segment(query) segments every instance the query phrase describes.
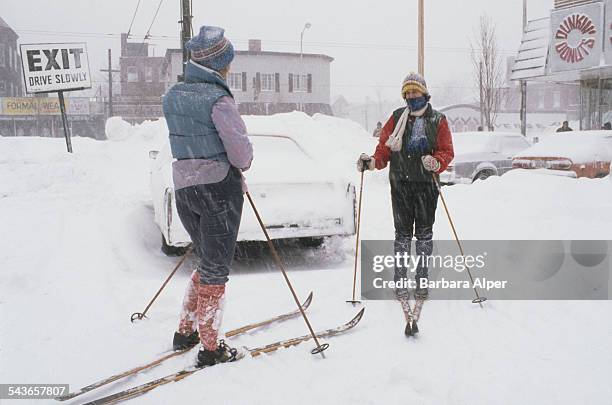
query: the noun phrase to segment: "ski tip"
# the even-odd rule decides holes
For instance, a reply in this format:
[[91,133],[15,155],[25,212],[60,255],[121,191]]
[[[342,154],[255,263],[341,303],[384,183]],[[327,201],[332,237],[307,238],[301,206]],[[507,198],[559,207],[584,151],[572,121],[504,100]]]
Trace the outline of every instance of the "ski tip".
[[363,316],[365,311],[365,307],[361,309],[353,319],[352,322],[357,321],[357,322],[360,321]]
[[308,296],[307,298],[302,305],[302,306],[304,309],[310,306],[311,303],[313,298],[313,291],[311,291]]

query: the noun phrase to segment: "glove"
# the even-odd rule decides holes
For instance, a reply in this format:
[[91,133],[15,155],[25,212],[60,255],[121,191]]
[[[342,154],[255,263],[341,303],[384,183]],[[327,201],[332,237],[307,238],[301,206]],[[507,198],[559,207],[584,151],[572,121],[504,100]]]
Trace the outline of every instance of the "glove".
[[375,160],[371,157],[368,155],[364,153],[362,153],[359,158],[357,162],[357,168],[358,172],[363,172],[367,170],[374,170],[375,168]]
[[422,163],[424,167],[427,171],[433,172],[437,172],[440,170],[441,166],[440,162],[437,159],[430,155],[426,155],[421,157]]

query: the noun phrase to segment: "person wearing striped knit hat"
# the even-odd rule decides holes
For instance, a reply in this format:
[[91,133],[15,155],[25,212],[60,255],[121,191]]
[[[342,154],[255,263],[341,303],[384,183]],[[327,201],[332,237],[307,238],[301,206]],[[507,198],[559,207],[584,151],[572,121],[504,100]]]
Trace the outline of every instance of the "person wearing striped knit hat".
[[[446,117],[434,109],[429,102],[431,98],[424,78],[416,73],[410,73],[402,83],[401,95],[407,106],[395,110],[382,129],[379,142],[373,155],[362,154],[356,164],[360,172],[367,170],[383,170],[390,162],[389,177],[395,234],[394,250],[397,255],[410,254],[412,238],[416,237],[415,248],[416,255],[425,257],[432,254],[433,246],[433,228],[439,193],[434,177],[438,177],[448,166],[454,158],[454,152],[451,134]],[[427,281],[428,269],[421,261],[416,270],[415,279],[416,283],[415,296],[424,299],[428,297]],[[396,282],[407,278],[407,268],[396,265],[394,278]],[[407,299],[409,293],[407,289],[395,289],[398,300]]]
[[173,338],[173,350],[184,350],[202,343],[197,356],[196,367],[204,367],[235,360],[237,351],[218,339],[223,313],[225,290],[236,245],[246,188],[242,172],[248,170],[253,158],[253,150],[245,126],[226,80],[234,54],[234,48],[220,27],[204,26],[185,46],[190,52],[190,58],[185,67],[185,80],[174,85],[164,96],[163,109],[169,131],[169,139],[173,158],[172,171],[175,193],[175,203],[181,221],[190,236],[197,261],[196,269],[188,282],[178,326]]

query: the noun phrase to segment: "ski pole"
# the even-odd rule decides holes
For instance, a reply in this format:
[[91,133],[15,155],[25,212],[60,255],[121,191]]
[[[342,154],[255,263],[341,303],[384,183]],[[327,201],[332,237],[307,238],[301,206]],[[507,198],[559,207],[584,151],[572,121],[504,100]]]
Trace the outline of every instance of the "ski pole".
[[140,320],[146,317],[146,313],[168,283],[192,251],[192,247],[191,246],[176,265],[174,269],[171,273],[166,279],[160,288],[152,299],[146,307],[142,313],[136,312],[131,315],[131,322],[133,323],[136,319]]
[[[462,257],[466,257],[465,256],[460,240],[458,236],[452,219],[450,214],[439,182],[437,177],[432,172],[432,176],[439,192],[444,208],[453,232],[454,236],[459,248]],[[471,303],[479,304],[482,309],[482,303],[488,299],[480,296],[477,288],[474,283],[474,279],[470,270],[469,266],[465,266],[467,271],[475,293],[476,297]]]
[[355,296],[356,290],[357,269],[358,265],[358,258],[360,235],[361,209],[362,205],[362,200],[364,177],[364,171],[361,171],[361,176],[359,197],[358,208],[357,224],[356,231],[356,244],[355,253],[354,270],[353,283],[352,296],[352,300],[345,301],[354,305],[361,303],[361,301],[357,300]]
[[297,306],[312,336],[317,347],[311,350],[311,354],[320,354],[325,358],[323,351],[329,347],[328,343],[320,344],[320,343],[301,304],[293,287],[288,277],[287,273],[277,252],[272,242],[251,196],[247,190],[246,195],[255,214],[261,228],[266,238],[268,245],[279,268],[280,269],[289,288]]

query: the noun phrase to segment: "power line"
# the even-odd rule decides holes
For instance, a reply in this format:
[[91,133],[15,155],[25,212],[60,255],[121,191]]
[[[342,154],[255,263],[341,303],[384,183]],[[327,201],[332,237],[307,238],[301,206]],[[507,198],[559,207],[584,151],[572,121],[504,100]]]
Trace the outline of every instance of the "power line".
[[131,21],[129,28],[127,32],[127,37],[129,38],[134,21],[138,11],[141,0],[138,0],[138,2]]
[[152,21],[144,37],[143,42],[144,44],[144,41],[150,38],[150,31],[157,17],[159,11],[164,0],[160,0],[155,13],[153,17]]
[[[417,50],[416,46],[405,44],[387,44],[365,43],[337,42],[309,42],[304,43],[310,46],[327,47],[332,48],[367,49],[406,51]],[[120,34],[112,33],[88,32],[68,32],[52,31],[30,30],[15,30],[19,33],[28,34],[38,34],[62,36],[78,36],[101,37],[120,37]],[[425,50],[443,53],[471,53],[473,49],[465,47],[456,47],[426,46]],[[171,41],[178,41],[181,37],[172,35],[150,35],[151,26],[143,38],[144,40]],[[283,40],[263,39],[262,42],[266,44],[293,46],[299,44],[299,41],[287,40]],[[500,54],[516,55],[516,50],[499,50]],[[236,43],[246,44],[250,40],[246,39],[234,38],[231,40]],[[141,36],[133,36],[133,38],[141,39]],[[479,51],[478,47],[473,50]],[[161,5],[161,0],[157,12]]]

